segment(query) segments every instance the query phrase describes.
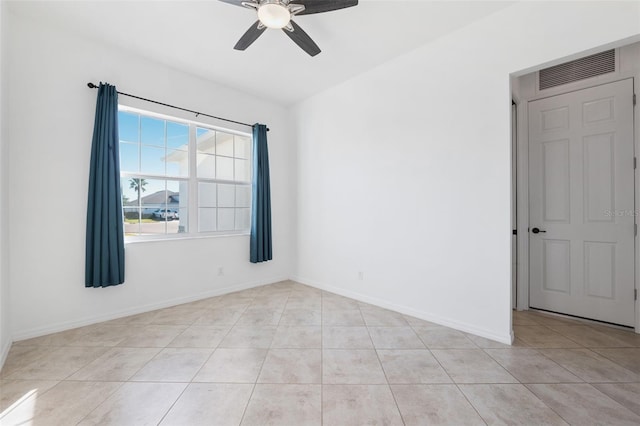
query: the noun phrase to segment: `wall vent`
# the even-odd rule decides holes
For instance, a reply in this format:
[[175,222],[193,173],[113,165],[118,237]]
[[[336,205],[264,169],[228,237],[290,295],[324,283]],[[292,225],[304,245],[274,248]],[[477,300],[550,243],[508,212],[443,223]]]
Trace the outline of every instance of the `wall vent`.
[[569,62],[544,69],[539,71],[539,90],[542,90],[585,79],[609,73],[615,71],[615,49],[592,55]]

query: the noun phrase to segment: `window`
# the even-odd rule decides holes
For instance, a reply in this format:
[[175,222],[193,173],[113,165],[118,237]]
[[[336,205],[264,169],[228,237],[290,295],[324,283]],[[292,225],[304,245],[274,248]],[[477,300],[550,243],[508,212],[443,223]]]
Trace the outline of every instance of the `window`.
[[171,236],[247,233],[250,227],[251,186],[251,135],[236,133],[189,121],[162,116],[120,106],[119,112],[120,164],[125,236],[131,239],[148,239],[157,236]]

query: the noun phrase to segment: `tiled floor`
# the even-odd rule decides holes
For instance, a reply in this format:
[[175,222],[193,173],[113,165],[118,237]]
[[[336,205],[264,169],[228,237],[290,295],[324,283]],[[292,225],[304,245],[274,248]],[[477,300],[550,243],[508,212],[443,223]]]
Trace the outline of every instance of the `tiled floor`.
[[0,376],[0,425],[86,425],[99,424],[124,425],[302,425],[543,424],[606,425],[640,424],[640,336],[634,333],[531,312],[513,313],[517,340],[512,347],[290,282],[285,282],[15,343]]

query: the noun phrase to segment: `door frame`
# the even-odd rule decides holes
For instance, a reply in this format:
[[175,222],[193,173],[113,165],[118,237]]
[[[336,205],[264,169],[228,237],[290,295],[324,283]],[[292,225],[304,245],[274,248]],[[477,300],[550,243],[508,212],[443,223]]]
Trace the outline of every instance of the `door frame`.
[[[562,94],[631,78],[633,82],[633,92],[638,95],[640,84],[640,67],[636,70],[627,72],[619,71],[621,48],[616,48],[616,71],[607,75],[591,78],[580,82],[570,83],[558,88],[548,89],[540,94],[536,89],[535,93],[521,94],[512,93],[512,98],[517,106],[517,135],[516,146],[511,147],[516,150],[517,161],[516,168],[516,190],[517,198],[511,207],[516,209],[517,227],[513,228],[517,230],[517,265],[516,282],[517,292],[516,309],[520,311],[529,310],[529,175],[528,106],[529,102]],[[634,150],[636,157],[640,157],[640,105],[636,104],[633,111],[634,123]],[[640,238],[636,236],[634,244],[635,248],[634,261],[634,281],[636,290],[640,293],[639,273],[640,269]],[[637,168],[634,177],[634,202],[636,213],[640,213],[640,168]],[[640,295],[635,302],[635,332],[640,334]],[[537,82],[537,71],[548,65],[538,67],[533,73]],[[635,44],[639,56],[640,54],[640,42]],[[636,222],[640,227],[640,217],[636,216]],[[576,59],[575,54],[566,61]],[[513,78],[522,78],[528,74]],[[592,54],[597,52],[591,52],[584,55]],[[560,60],[555,63],[565,62]],[[612,47],[601,49],[606,50]]]

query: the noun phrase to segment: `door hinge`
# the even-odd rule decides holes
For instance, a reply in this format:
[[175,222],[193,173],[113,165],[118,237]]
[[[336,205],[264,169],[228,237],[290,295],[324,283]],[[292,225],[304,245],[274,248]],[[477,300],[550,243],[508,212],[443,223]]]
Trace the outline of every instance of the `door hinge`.
[[634,92],[633,97],[633,105],[636,106],[636,95]]
[[637,169],[637,157],[634,157],[633,160],[633,168],[636,169]]
[[637,299],[638,294],[638,290],[636,289],[634,289],[634,301],[638,300]]
[[637,236],[638,234],[638,227],[637,223],[635,224],[634,225],[634,236]]

